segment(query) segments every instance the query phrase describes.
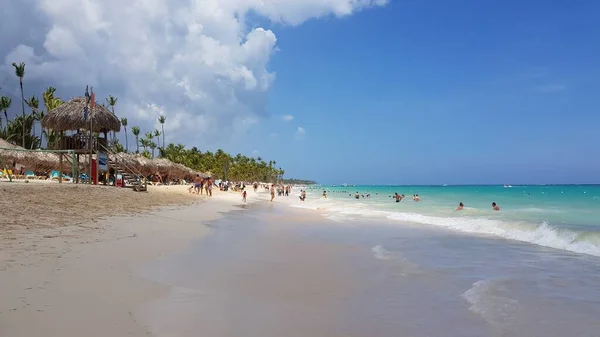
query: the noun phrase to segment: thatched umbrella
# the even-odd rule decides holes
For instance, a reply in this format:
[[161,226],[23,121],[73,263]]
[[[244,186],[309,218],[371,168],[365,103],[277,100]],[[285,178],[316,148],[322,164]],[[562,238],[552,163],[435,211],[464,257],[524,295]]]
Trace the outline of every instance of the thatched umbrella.
[[[26,167],[34,171],[44,171],[52,169],[59,169],[59,159],[57,155],[53,153],[30,151],[26,150],[19,146],[10,143],[3,139],[0,139],[0,158],[4,161],[3,165],[12,166],[5,161],[13,161]],[[68,166],[65,162],[62,169],[68,169]]]
[[87,119],[84,118],[84,109],[86,105],[86,97],[75,97],[47,113],[41,121],[42,127],[58,131],[77,130],[82,129],[89,130],[90,126],[90,119],[92,119],[93,132],[105,132],[112,131],[119,132],[121,127],[118,117],[105,107],[101,105],[96,104],[94,109],[88,113]]

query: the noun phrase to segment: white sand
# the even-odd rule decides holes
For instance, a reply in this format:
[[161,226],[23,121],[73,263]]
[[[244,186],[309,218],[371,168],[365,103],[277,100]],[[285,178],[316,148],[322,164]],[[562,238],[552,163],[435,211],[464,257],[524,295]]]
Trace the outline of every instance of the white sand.
[[[17,210],[19,204],[13,199],[3,201],[4,220],[9,219],[13,214],[20,220],[2,228],[0,263],[0,337],[43,336],[47,337],[112,336],[148,336],[147,331],[133,319],[131,312],[141,304],[166,294],[169,289],[136,276],[133,270],[142,263],[185,247],[194,239],[202,237],[208,232],[205,223],[219,217],[221,213],[240,208],[241,196],[237,193],[217,193],[212,198],[187,206],[176,206],[139,215],[117,216],[91,222],[89,217],[60,219],[61,211],[44,215],[49,225],[34,220],[42,214],[35,211],[48,206],[31,206],[27,212]],[[189,195],[186,186],[153,187],[148,194],[167,199],[174,198],[180,203],[191,198],[198,200],[198,196]],[[118,195],[112,203],[149,203],[141,209],[156,208],[154,203],[131,191],[117,193],[113,188],[106,193]],[[81,210],[87,202],[77,203],[66,190],[55,191],[71,202],[71,207]],[[250,190],[249,203],[258,200]],[[29,202],[36,204],[35,194],[31,194]],[[63,202],[62,207],[69,207],[69,202]],[[84,190],[87,197],[92,190]],[[3,189],[15,188],[0,185]],[[139,198],[134,201],[127,198]]]

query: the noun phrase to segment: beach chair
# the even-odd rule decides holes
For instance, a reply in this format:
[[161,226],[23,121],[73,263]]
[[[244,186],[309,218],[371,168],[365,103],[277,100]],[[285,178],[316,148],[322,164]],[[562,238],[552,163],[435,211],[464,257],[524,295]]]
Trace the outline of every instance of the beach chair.
[[[50,179],[53,180],[59,180],[60,175],[61,173],[59,172],[61,171],[53,170],[50,175]],[[62,177],[63,180],[66,181],[72,181],[72,179],[70,176],[63,174]]]

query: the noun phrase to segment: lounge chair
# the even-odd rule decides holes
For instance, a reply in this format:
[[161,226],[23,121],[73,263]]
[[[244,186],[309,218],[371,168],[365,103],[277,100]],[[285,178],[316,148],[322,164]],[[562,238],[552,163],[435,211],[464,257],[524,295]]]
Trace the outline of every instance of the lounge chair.
[[[51,180],[59,180],[60,174],[62,174],[58,171],[55,170],[51,172],[50,177]],[[62,177],[63,180],[68,181],[72,181],[72,179],[70,176],[63,174]]]

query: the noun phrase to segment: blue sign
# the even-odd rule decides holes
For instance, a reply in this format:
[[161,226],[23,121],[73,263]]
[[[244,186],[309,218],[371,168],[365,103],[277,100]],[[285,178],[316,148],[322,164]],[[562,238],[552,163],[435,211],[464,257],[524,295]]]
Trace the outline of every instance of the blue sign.
[[108,171],[108,158],[107,154],[103,152],[99,152],[98,155],[98,170],[101,171]]

